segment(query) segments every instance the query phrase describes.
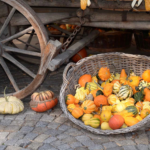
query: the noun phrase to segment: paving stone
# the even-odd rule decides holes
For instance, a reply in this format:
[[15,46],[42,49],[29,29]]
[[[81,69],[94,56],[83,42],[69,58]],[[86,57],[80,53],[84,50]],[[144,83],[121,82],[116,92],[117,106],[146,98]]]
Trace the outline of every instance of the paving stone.
[[32,149],[25,148],[20,149],[23,150],[30,150]]
[[47,127],[53,129],[54,129],[58,128],[61,124],[54,122],[50,122],[52,123],[49,123]]
[[83,145],[79,142],[74,142],[69,145],[74,149],[78,147],[81,147]]
[[19,146],[24,148],[28,146],[30,144],[31,144],[32,141],[28,139],[21,139],[19,140],[13,145],[18,146]]
[[32,150],[37,150],[41,145],[42,147],[43,143],[35,142],[32,143],[27,147]]
[[24,137],[26,135],[24,133],[17,131],[19,132],[14,132],[10,133],[7,137],[7,139],[11,139],[17,137],[19,138],[17,139],[20,139]]
[[3,132],[4,131],[5,125],[0,125],[0,132]]
[[95,139],[92,141],[96,144],[101,144],[110,142],[109,138],[103,138],[101,139]]
[[50,113],[50,117],[51,116],[57,117],[61,115],[62,113],[61,109],[55,109]]
[[42,142],[49,137],[49,135],[43,134],[40,135],[33,140],[36,142]]
[[102,144],[103,145],[105,149],[110,148],[117,147],[117,144],[114,142],[110,142]]
[[123,146],[123,150],[137,150],[135,146]]
[[126,139],[129,140],[133,139],[133,137],[132,133],[126,133],[125,136]]
[[78,147],[74,150],[90,150],[88,148],[84,147]]
[[11,124],[12,120],[8,119],[10,120],[1,120],[0,125],[2,125],[7,126]]
[[56,136],[62,133],[64,131],[60,130],[57,130],[49,129],[47,130],[43,133],[51,136]]
[[5,116],[4,115],[0,115],[0,120],[3,120]]
[[78,129],[72,128],[68,130],[64,133],[74,136],[79,136],[84,134],[82,132],[77,130]]
[[57,117],[54,121],[58,123],[62,124],[68,120],[67,118],[61,117]]
[[3,139],[4,139],[8,136],[9,132],[0,132],[0,140]]
[[43,146],[39,147],[39,149],[37,150],[51,150],[51,146],[48,144],[44,144]]
[[59,150],[66,150],[70,148],[71,147],[67,144],[64,144],[57,147]]
[[1,145],[0,148],[0,150],[5,150],[6,146],[7,145]]
[[46,127],[48,124],[48,122],[43,121],[39,121],[38,123],[37,121],[36,127]]
[[93,145],[95,146],[91,146],[90,145],[89,150],[103,150],[103,146],[101,145]]
[[56,118],[53,116],[49,116],[51,115],[44,114],[40,120],[40,121],[51,122]]
[[62,125],[57,129],[60,130],[65,131],[71,128],[72,127],[62,124],[64,125]]
[[121,141],[116,141],[116,143],[118,146],[131,145],[136,145],[134,141],[130,140],[125,140]]
[[136,146],[138,150],[148,150],[148,148],[149,150],[148,145],[144,145],[140,144]]
[[39,120],[42,116],[42,114],[27,114],[25,120]]
[[5,115],[4,119],[6,120],[8,120],[6,119],[13,120],[19,115]]
[[17,120],[24,120],[24,119],[26,116],[26,114],[20,114],[14,119]]
[[26,120],[24,124],[24,126],[35,126],[36,125],[38,121],[36,120]]
[[123,148],[118,146],[119,147],[109,148],[105,150],[123,150]]
[[4,129],[5,132],[14,132],[18,131],[21,127],[16,125],[10,125],[5,128]]
[[36,114],[36,112],[32,110],[32,109],[28,107],[25,113],[27,115],[32,115]]
[[109,140],[112,141],[118,141],[125,140],[125,136],[121,134],[117,135],[113,135],[109,136]]
[[76,138],[74,137],[68,136],[67,138],[63,139],[62,140],[63,143],[72,144],[70,143],[77,142]]
[[68,137],[68,134],[63,133],[59,135],[56,137],[60,140],[64,139]]
[[20,130],[20,132],[24,133],[28,134],[27,133],[31,132],[34,128],[29,126],[23,126]]
[[65,144],[61,141],[59,140],[55,140],[57,141],[51,143],[50,145],[51,145],[56,148],[59,146]]
[[24,120],[13,120],[10,125],[13,125],[22,126],[24,122]]
[[49,150],[57,150],[59,149],[54,148],[51,144]]
[[21,150],[23,148],[14,146],[9,146],[4,150]]
[[33,140],[38,136],[38,134],[31,132],[32,133],[28,133],[24,138],[24,139]]
[[86,136],[82,135],[83,136],[79,136],[75,137],[79,142],[90,140],[90,138]]
[[3,144],[5,145],[14,145],[18,140],[17,136],[16,138],[10,139]]
[[45,143],[50,143],[57,140],[57,138],[55,137],[51,137],[47,138],[44,142]]
[[144,144],[148,145],[149,144],[148,139],[148,137],[146,136],[142,138],[135,139],[135,142],[138,144]]
[[[91,138],[92,139],[98,139],[102,138],[98,135],[92,133],[85,130],[81,130],[80,133],[83,132],[84,134],[85,135]],[[79,132],[79,131],[78,130],[78,132]]]
[[44,132],[48,130],[47,128],[37,127],[36,126],[32,132],[39,134],[43,134]]

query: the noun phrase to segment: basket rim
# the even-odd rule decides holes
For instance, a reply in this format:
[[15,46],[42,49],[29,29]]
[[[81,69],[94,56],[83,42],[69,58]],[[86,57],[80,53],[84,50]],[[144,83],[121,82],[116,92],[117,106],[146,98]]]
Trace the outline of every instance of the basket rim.
[[[126,133],[134,131],[144,126],[150,119],[150,115],[149,115],[141,121],[134,125],[133,126],[122,129],[112,130],[102,130],[98,128],[93,128],[89,126],[83,125],[85,124],[78,119],[75,119],[67,109],[66,103],[65,105],[64,102],[64,96],[66,88],[69,83],[66,83],[63,79],[63,83],[61,87],[59,98],[61,108],[64,113],[68,119],[74,123],[82,128],[92,132],[96,134],[101,134],[105,135],[116,134]],[[84,58],[79,61],[75,64],[74,65],[74,71],[79,68],[82,64],[89,60],[94,59],[98,56],[114,55],[121,56],[131,56],[137,58],[145,59],[146,60],[150,60],[150,57],[143,55],[130,54],[126,53],[115,52],[111,53],[113,52],[109,53],[105,53],[99,54]],[[66,68],[68,67],[70,63],[66,66]],[[72,79],[70,76],[68,80]]]

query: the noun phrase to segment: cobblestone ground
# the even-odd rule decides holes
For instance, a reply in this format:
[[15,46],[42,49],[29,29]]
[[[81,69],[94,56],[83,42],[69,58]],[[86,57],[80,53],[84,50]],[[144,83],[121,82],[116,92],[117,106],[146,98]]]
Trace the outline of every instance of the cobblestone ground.
[[[0,150],[146,150],[150,149],[150,134],[149,127],[140,130],[135,132],[131,133],[116,135],[107,136],[103,135],[96,135],[82,129],[67,119],[61,110],[59,103],[53,110],[43,113],[36,113],[30,109],[29,104],[30,97],[24,99],[25,110],[19,114],[15,115],[0,115]],[[49,72],[46,78],[41,87],[54,91],[56,95],[60,95],[59,94],[60,87],[62,83],[62,74],[64,67],[63,65],[61,68],[54,72]],[[34,65],[31,66],[34,67]]]

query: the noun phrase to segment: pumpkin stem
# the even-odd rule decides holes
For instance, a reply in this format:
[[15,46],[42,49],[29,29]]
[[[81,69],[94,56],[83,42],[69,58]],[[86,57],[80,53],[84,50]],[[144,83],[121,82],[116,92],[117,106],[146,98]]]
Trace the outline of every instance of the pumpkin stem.
[[4,97],[7,102],[8,102],[8,97],[7,99],[6,93],[7,85],[4,90]]

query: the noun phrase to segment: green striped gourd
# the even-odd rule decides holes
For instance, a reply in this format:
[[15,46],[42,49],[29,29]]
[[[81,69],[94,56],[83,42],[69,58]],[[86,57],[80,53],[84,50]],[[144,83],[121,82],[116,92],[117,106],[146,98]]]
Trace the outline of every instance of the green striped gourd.
[[120,90],[121,85],[118,81],[114,83],[113,88],[113,92],[114,94],[118,94],[118,93]]
[[97,118],[92,118],[92,119],[84,121],[85,126],[86,125],[89,125],[94,128],[96,128],[100,126],[100,120]]

